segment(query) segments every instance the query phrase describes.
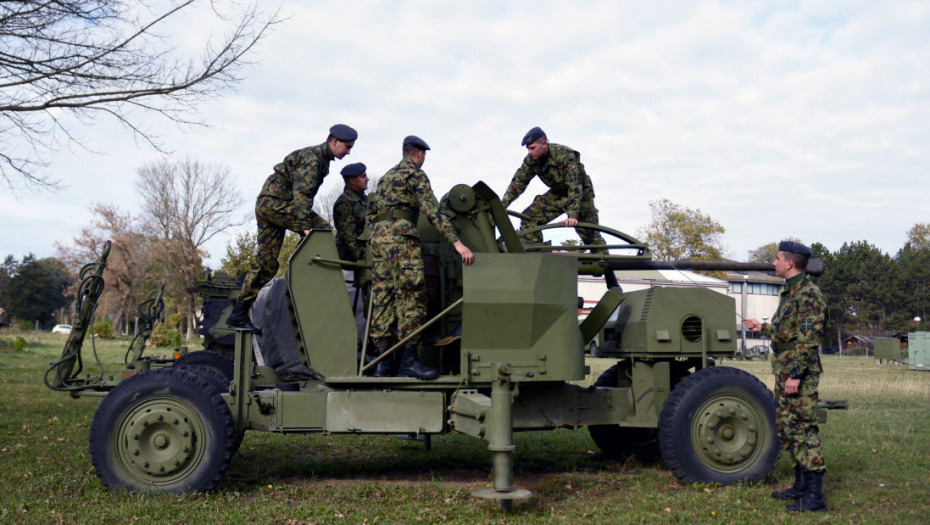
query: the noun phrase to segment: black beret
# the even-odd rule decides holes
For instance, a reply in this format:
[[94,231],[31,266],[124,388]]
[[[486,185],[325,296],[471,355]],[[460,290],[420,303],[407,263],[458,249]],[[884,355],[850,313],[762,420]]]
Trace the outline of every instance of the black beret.
[[523,146],[527,146],[534,143],[540,139],[546,137],[545,132],[539,127],[534,127],[529,130],[523,138],[521,145]]
[[778,246],[778,250],[780,251],[799,254],[808,257],[812,255],[811,249],[803,244],[790,241],[781,241]]
[[416,148],[423,151],[430,150],[430,148],[426,142],[420,138],[416,136],[411,135],[406,137],[403,141],[403,146],[407,147],[408,146]]
[[344,124],[336,124],[330,128],[329,132],[337,139],[344,142],[349,142],[357,140],[358,134],[356,130]]
[[341,173],[342,177],[352,177],[361,175],[365,173],[367,168],[364,164],[359,162],[360,163],[355,163],[349,164],[342,168]]

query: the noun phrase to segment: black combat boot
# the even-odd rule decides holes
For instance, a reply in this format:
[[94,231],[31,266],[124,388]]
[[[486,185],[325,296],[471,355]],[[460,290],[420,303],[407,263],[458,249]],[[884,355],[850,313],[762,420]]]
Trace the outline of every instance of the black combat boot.
[[256,335],[262,335],[262,331],[252,323],[248,312],[252,302],[244,302],[236,299],[231,313],[226,320],[226,324],[232,328],[243,329],[247,329]]
[[[393,354],[377,362],[371,374],[374,377],[388,377],[392,375],[393,369]],[[387,351],[389,347],[387,346],[383,346],[381,347],[377,347],[372,350],[373,356],[375,358],[379,357]]]
[[795,465],[795,482],[793,486],[783,491],[773,491],[771,496],[774,498],[784,500],[796,500],[802,496],[805,488],[805,478],[803,474],[803,468],[799,465]]
[[805,490],[799,499],[794,503],[787,506],[788,510],[796,512],[819,511],[828,511],[822,487],[823,472],[815,472],[807,471],[803,473],[805,480]]
[[607,270],[604,275],[606,283],[608,290],[614,288],[620,288],[620,286],[613,270]]
[[397,372],[397,377],[412,377],[426,380],[438,378],[438,371],[422,364],[419,360],[416,346],[412,345],[405,345],[400,350],[400,363]]

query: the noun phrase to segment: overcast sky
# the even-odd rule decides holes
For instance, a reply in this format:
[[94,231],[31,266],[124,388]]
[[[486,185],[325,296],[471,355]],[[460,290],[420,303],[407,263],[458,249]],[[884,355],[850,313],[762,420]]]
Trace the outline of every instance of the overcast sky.
[[[257,49],[238,89],[202,106],[202,116],[212,127],[185,134],[155,115],[147,120],[178,157],[228,167],[245,201],[241,215],[250,215],[255,197],[273,166],[294,149],[323,142],[332,123],[347,123],[361,134],[351,155],[333,163],[323,191],[343,182],[337,172],[348,162],[365,162],[371,175],[381,175],[399,161],[402,137],[416,133],[432,146],[424,167],[439,197],[455,184],[484,181],[501,195],[526,152],[519,142],[529,127],[542,126],[551,141],[577,149],[594,184],[601,223],[633,235],[650,220],[649,201],[663,198],[701,211],[726,227],[724,242],[731,257],[744,261],[750,249],[791,236],[838,251],[844,242],[865,240],[894,256],[914,223],[930,221],[930,157],[930,2],[920,1],[723,1],[713,2],[545,1],[283,1],[287,21],[277,26]],[[70,186],[62,192],[0,194],[0,255],[55,256],[55,242],[69,244],[91,220],[89,209],[94,203],[111,203],[135,215],[141,208],[133,187],[138,168],[161,157],[137,143],[118,125],[101,120],[78,130],[101,155],[60,153],[46,172]],[[230,231],[208,245],[214,268],[236,232]],[[192,17],[176,38],[201,34],[207,22]],[[535,182],[511,208],[522,210],[543,187]]]

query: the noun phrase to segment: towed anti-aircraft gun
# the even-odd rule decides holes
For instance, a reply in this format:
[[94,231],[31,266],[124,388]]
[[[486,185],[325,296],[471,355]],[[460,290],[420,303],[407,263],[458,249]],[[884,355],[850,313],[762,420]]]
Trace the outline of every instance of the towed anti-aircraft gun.
[[[115,385],[99,406],[91,428],[91,460],[103,484],[119,490],[180,492],[212,489],[222,477],[247,430],[289,433],[374,433],[436,435],[458,431],[487,441],[493,457],[493,488],[476,491],[476,495],[502,500],[505,507],[530,493],[513,487],[513,431],[588,427],[597,445],[610,457],[660,455],[682,481],[731,483],[765,478],[772,470],[781,450],[774,427],[774,399],[762,382],[742,370],[713,365],[713,357],[731,357],[736,350],[733,299],[699,289],[658,288],[625,294],[616,289],[608,291],[580,327],[577,318],[577,275],[602,273],[608,268],[653,266],[647,247],[621,232],[593,225],[625,242],[611,248],[627,253],[608,256],[554,252],[546,246],[524,246],[496,195],[481,182],[474,186],[456,185],[441,201],[463,240],[476,254],[476,263],[464,267],[454,250],[422,219],[419,226],[427,277],[429,314],[419,351],[421,360],[440,371],[439,379],[426,381],[402,377],[375,378],[364,374],[371,365],[360,360],[357,331],[341,268],[353,264],[338,260],[332,231],[314,230],[299,245],[288,266],[286,299],[299,357],[316,375],[310,379],[289,382],[254,358],[249,331],[236,330],[233,373],[220,382],[196,369],[163,368],[138,373]],[[589,374],[583,349],[618,306],[616,363],[590,387],[575,385]],[[714,269],[752,270],[772,268],[755,263],[723,263]],[[678,269],[692,269],[706,263],[678,262]],[[461,338],[442,338],[461,329]]]

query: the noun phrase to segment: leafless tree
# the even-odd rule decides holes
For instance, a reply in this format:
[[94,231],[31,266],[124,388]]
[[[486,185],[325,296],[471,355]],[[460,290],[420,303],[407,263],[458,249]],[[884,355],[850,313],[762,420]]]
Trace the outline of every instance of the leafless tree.
[[[314,199],[313,210],[325,220],[335,227],[333,216],[333,207],[336,201],[343,192],[345,187],[341,181],[337,184],[331,184],[328,188],[317,193]],[[366,194],[371,195],[375,190],[380,179],[379,176],[369,177]]]
[[194,298],[186,289],[193,284],[202,269],[203,247],[213,237],[229,228],[244,224],[249,218],[235,216],[244,201],[229,173],[229,169],[219,166],[208,166],[189,159],[181,162],[163,161],[149,164],[139,169],[136,185],[143,201],[142,223],[151,240],[159,245],[164,275],[168,282],[165,292],[184,299],[178,303],[187,306],[188,335],[192,335]]
[[136,307],[147,294],[146,286],[155,286],[149,274],[151,261],[147,242],[140,230],[135,218],[112,205],[96,204],[91,209],[93,216],[92,224],[81,229],[80,235],[75,237],[73,246],[57,245],[59,259],[75,274],[82,266],[95,260],[98,256],[104,241],[112,240],[112,247],[104,274],[106,286],[97,316],[112,314],[115,330],[121,331],[123,322],[130,320]]
[[[181,125],[203,124],[190,116],[197,105],[239,81],[246,54],[256,45],[269,28],[280,21],[277,11],[266,17],[259,9],[259,2],[245,3],[235,0],[6,0],[0,2],[0,185],[13,190],[21,184],[42,189],[59,189],[60,182],[36,172],[48,165],[47,156],[65,146],[91,150],[72,128],[92,121],[99,116],[113,117],[138,139],[163,152],[165,147],[144,117],[153,113]],[[158,33],[171,23],[197,8],[205,3],[226,28],[223,36],[204,34],[200,58],[183,56],[178,44]]]
[[344,192],[344,185],[342,183],[330,185],[328,188],[322,188],[314,198],[313,209],[318,215],[330,224],[334,226],[333,207],[337,199]]

